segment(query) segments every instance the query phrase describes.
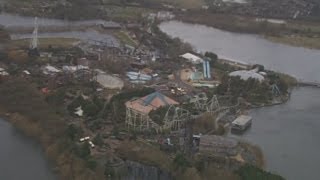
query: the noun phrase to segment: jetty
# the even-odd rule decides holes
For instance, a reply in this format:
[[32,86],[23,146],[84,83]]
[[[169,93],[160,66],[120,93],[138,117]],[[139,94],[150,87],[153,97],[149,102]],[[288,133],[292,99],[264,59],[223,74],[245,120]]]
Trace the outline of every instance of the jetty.
[[310,82],[304,81],[300,81],[296,84],[299,86],[307,86],[320,88],[320,82]]

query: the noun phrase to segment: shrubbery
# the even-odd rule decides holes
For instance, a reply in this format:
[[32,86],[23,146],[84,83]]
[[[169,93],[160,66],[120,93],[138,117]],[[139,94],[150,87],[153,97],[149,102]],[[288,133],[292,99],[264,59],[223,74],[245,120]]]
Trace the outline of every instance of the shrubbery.
[[250,165],[244,165],[246,166],[242,166],[238,171],[237,169],[236,174],[238,174],[240,176],[241,180],[285,180],[284,178],[278,175],[273,174],[269,172],[267,172],[254,166]]

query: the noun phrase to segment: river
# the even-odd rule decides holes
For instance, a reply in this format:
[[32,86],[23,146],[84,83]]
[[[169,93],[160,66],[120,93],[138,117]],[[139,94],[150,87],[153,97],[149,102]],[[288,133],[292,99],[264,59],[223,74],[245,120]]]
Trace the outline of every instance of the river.
[[12,125],[6,121],[0,118],[0,140],[1,144],[0,153],[0,179],[7,180],[52,180],[56,179],[55,175],[52,173],[51,169],[39,144],[26,137],[16,129]]
[[320,51],[290,46],[271,42],[259,36],[246,34],[233,33],[212,28],[206,26],[189,24],[176,21],[171,21],[160,24],[160,29],[170,35],[170,36],[177,37],[189,43],[200,52],[210,51],[217,53],[221,57],[228,59],[255,64],[263,64],[266,68],[285,73],[290,74],[301,80],[307,81],[320,82]]
[[[275,172],[283,176],[289,180],[299,180],[303,179],[314,180],[319,180],[318,170],[320,166],[320,158],[318,154],[320,147],[320,141],[316,138],[320,137],[320,89],[314,88],[297,88],[293,90],[291,99],[286,103],[281,105],[252,110],[250,113],[254,120],[252,127],[244,135],[240,137],[260,146],[264,153],[266,161],[266,168],[270,171]],[[271,42],[264,39],[256,35],[241,34],[228,32],[205,26],[189,24],[175,21],[171,21],[160,24],[160,29],[164,32],[173,37],[178,37],[184,41],[189,43],[197,50],[202,52],[209,51],[215,52],[221,57],[249,63],[256,63],[261,64],[268,68],[293,75],[300,79],[319,82],[320,78],[320,51],[284,45]]]

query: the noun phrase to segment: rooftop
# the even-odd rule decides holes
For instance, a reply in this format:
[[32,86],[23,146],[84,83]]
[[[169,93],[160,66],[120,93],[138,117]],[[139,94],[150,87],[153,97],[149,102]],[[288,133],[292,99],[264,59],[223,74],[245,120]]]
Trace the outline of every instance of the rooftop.
[[242,126],[246,124],[247,123],[252,120],[252,117],[250,116],[242,115],[238,117],[231,123],[233,124]]
[[260,74],[253,70],[248,71],[244,70],[239,70],[241,71],[235,71],[230,73],[229,75],[232,76],[238,76],[243,80],[248,80],[250,78],[256,79],[261,82],[262,81],[264,80],[264,77]]
[[161,107],[171,105],[179,104],[179,103],[172,99],[158,92],[154,92],[154,93],[148,95],[144,97],[126,102],[126,107],[133,109],[140,112],[144,114],[148,114],[150,111],[155,110]]
[[203,61],[203,59],[193,54],[189,53],[185,53],[185,54],[179,56],[190,61],[193,63],[202,63]]

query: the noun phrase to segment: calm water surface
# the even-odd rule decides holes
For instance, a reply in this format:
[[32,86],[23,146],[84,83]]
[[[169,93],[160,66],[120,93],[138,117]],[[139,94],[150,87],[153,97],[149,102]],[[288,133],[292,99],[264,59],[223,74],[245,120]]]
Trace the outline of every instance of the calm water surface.
[[26,137],[14,128],[11,124],[7,122],[0,118],[0,140],[1,144],[0,149],[0,179],[3,180],[55,180],[56,178],[52,172],[48,163],[39,145],[30,139]]

